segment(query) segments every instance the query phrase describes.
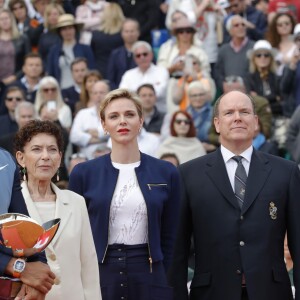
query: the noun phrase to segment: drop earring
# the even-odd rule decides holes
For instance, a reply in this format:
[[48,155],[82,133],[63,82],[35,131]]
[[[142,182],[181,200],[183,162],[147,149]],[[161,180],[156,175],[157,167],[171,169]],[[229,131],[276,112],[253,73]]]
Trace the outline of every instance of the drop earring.
[[26,174],[27,172],[26,167],[23,167],[21,171],[23,174],[23,181],[26,181]]
[[56,177],[57,183],[60,179],[59,174],[59,168],[57,171]]

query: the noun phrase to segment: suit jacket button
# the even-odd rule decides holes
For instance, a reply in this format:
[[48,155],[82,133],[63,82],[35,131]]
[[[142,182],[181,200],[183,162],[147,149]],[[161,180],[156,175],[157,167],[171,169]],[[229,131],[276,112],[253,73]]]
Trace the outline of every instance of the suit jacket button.
[[242,214],[240,217],[240,220],[244,220],[244,216]]
[[241,270],[237,269],[236,272],[236,274],[241,275],[242,271],[241,273]]
[[240,246],[244,246],[245,244],[245,242],[244,241],[240,241]]

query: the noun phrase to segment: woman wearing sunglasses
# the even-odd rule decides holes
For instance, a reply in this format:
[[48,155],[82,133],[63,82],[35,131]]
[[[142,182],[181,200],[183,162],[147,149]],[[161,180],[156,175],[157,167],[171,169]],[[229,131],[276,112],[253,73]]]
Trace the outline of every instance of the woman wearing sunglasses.
[[188,113],[184,111],[179,110],[174,113],[171,119],[170,126],[170,136],[164,140],[158,150],[157,157],[161,157],[164,153],[174,153],[178,158],[180,164],[192,159],[202,156],[206,154],[206,150],[202,144],[196,136],[196,129],[194,125],[192,117]]
[[270,24],[268,30],[266,34],[266,39],[271,43],[272,47],[278,49],[278,52],[275,58],[277,65],[277,69],[276,73],[280,76],[282,75],[284,66],[290,62],[294,52],[295,46],[292,36],[295,25],[295,21],[292,15],[288,13],[277,13],[274,18]]
[[253,50],[249,52],[250,70],[249,76],[250,92],[252,96],[262,96],[269,100],[273,116],[282,115],[282,105],[280,100],[279,85],[279,80],[276,74],[275,56],[275,52],[272,48],[271,44],[265,40],[258,40],[254,45]]
[[174,111],[178,109],[178,106],[174,105],[172,99],[172,86],[176,83],[176,79],[188,77],[192,71],[193,66],[189,66],[185,56],[192,54],[199,62],[203,73],[210,77],[210,66],[208,57],[206,53],[196,40],[194,37],[196,30],[192,23],[185,17],[181,17],[178,21],[174,23],[173,32],[175,39],[165,42],[161,47],[158,54],[157,65],[167,68],[171,78],[169,85],[167,99],[167,105],[168,111]]
[[72,121],[72,115],[71,110],[68,105],[65,104],[62,98],[61,91],[59,85],[57,81],[54,77],[50,76],[46,76],[40,81],[39,88],[37,91],[35,101],[35,108],[37,112],[40,112],[42,107],[44,103],[47,103],[47,117],[46,115],[47,120],[55,121],[59,121],[62,127],[68,130],[70,129]]

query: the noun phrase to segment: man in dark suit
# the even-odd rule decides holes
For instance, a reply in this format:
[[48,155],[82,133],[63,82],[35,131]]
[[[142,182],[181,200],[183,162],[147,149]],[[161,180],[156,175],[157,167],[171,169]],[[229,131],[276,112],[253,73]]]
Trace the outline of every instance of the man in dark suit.
[[83,82],[84,78],[88,71],[88,66],[87,59],[83,57],[78,57],[74,59],[74,60],[71,64],[71,70],[74,83],[75,84],[70,87],[62,90],[62,92],[63,98],[65,102],[71,109],[73,116],[75,112],[75,107],[76,103],[80,100],[81,86]]
[[107,78],[110,83],[111,90],[118,88],[122,77],[125,72],[130,69],[136,67],[136,65],[131,48],[132,48],[133,44],[138,40],[140,33],[140,29],[139,24],[136,20],[132,19],[126,19],[123,24],[121,34],[124,44],[123,46],[119,47],[112,51],[110,55],[108,64],[107,69]]
[[[214,124],[220,135],[221,147],[214,152],[186,163],[179,167],[182,180],[182,199],[181,218],[172,267],[170,271],[170,280],[175,289],[175,300],[239,300],[243,299],[256,300],[293,300],[291,287],[284,260],[284,238],[287,231],[288,244],[294,263],[294,276],[296,292],[296,300],[300,299],[297,293],[300,278],[299,269],[300,247],[300,221],[299,217],[300,205],[300,173],[296,164],[278,157],[254,150],[251,143],[258,123],[253,100],[247,95],[238,91],[231,91],[217,99],[214,111]],[[195,252],[195,273],[191,284],[190,299],[187,288],[187,275],[189,251],[192,235],[194,240]]]

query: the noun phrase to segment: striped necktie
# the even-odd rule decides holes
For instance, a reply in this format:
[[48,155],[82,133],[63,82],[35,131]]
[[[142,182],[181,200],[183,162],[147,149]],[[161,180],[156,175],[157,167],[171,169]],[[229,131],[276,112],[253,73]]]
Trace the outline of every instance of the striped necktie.
[[247,175],[244,167],[242,163],[242,156],[235,156],[231,158],[236,161],[238,165],[235,174],[234,185],[234,189],[235,195],[238,201],[240,208],[242,208],[244,201],[245,193],[246,189]]

